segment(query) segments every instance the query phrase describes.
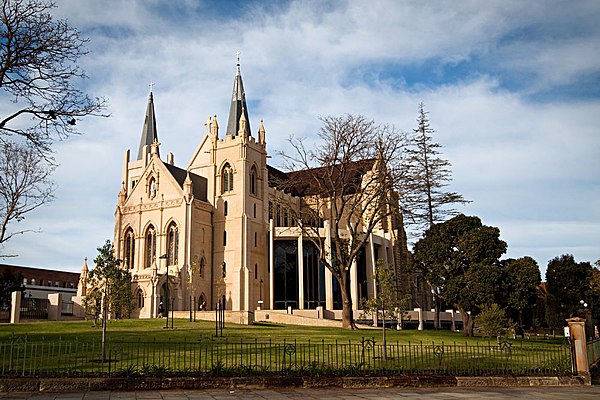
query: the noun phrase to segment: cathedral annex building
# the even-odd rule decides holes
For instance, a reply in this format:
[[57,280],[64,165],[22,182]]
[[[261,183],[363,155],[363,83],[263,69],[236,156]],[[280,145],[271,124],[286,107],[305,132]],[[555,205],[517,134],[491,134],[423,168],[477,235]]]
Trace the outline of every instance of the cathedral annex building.
[[[312,242],[304,239],[297,219],[300,197],[278,188],[275,178],[285,178],[287,174],[267,165],[266,132],[261,120],[254,134],[251,129],[240,68],[238,61],[227,125],[221,127],[215,115],[206,121],[206,132],[186,166],[175,166],[173,153],[161,157],[152,91],[149,96],[141,139],[137,152],[125,151],[122,166],[122,183],[115,212],[114,245],[116,256],[131,273],[134,308],[133,318],[156,318],[163,306],[176,311],[199,309],[204,302],[207,310],[214,309],[219,301],[231,315],[239,312],[240,322],[251,322],[254,310],[327,310],[333,319],[342,308],[339,284],[328,269],[319,262],[318,253]],[[400,271],[401,254],[407,254],[404,230],[401,226],[395,232],[385,226],[374,232],[350,271],[353,306],[357,310],[361,299],[376,296],[374,269],[378,259],[382,259]],[[320,222],[320,230],[326,238],[330,224],[325,220]],[[374,163],[364,162],[363,172],[367,173]],[[417,288],[410,281],[407,286]]]

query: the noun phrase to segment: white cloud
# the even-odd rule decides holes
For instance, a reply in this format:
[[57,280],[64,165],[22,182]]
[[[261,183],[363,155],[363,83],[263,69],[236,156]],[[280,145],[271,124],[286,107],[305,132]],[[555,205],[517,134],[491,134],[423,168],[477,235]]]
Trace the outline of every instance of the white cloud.
[[[579,261],[600,258],[598,133],[600,104],[598,99],[551,99],[541,103],[530,100],[531,93],[551,91],[555,85],[576,85],[581,76],[599,72],[597,55],[598,32],[594,20],[600,9],[594,2],[580,3],[583,11],[570,10],[565,21],[559,9],[568,3],[556,2],[555,7],[521,2],[455,2],[416,3],[410,2],[291,2],[288,6],[259,3],[242,4],[244,14],[238,19],[207,12],[212,4],[189,1],[170,8],[169,2],[61,0],[57,12],[90,37],[90,53],[81,63],[91,78],[87,84],[91,93],[109,98],[111,118],[82,121],[84,136],[72,138],[56,147],[60,166],[55,175],[59,188],[56,202],[29,217],[27,223],[43,227],[44,233],[19,237],[5,249],[22,255],[13,262],[78,271],[84,256],[92,259],[104,239],[112,237],[114,207],[119,186],[123,151],[129,147],[136,156],[150,82],[155,81],[154,93],[161,153],[174,152],[177,165],[185,166],[206,128],[202,125],[209,115],[217,114],[221,127],[226,123],[235,68],[235,51],[241,50],[242,70],[253,131],[264,118],[269,152],[284,148],[288,135],[313,137],[320,127],[319,116],[356,113],[407,131],[415,126],[417,103],[424,101],[439,140],[445,147],[443,155],[453,163],[452,187],[474,202],[459,211],[479,215],[484,223],[498,226],[509,245],[509,256],[534,255],[543,269],[550,258],[571,251]],[[409,88],[377,76],[371,65],[384,66],[400,81],[407,64],[415,70],[433,60],[443,66],[470,62],[471,67],[438,86],[426,82],[426,76],[411,77],[419,82]],[[368,83],[351,71],[359,71],[371,77]],[[551,36],[552,26],[561,28]]]

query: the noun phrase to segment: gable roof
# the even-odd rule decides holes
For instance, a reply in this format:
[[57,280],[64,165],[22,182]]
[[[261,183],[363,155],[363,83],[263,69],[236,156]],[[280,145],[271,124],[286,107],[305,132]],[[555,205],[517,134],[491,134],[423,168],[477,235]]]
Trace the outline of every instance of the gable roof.
[[364,174],[372,169],[376,159],[367,159],[348,163],[345,167],[346,171],[342,171],[341,164],[325,167],[321,167],[289,172],[284,172],[267,165],[269,176],[269,187],[273,187],[299,197],[320,195],[325,197],[332,191],[344,195],[356,193]]
[[[192,182],[192,188],[193,194],[195,199],[207,202],[207,179],[203,177],[190,172],[188,173]],[[170,173],[177,182],[183,190],[184,185],[188,172],[185,170],[170,164],[164,163],[165,166]]]

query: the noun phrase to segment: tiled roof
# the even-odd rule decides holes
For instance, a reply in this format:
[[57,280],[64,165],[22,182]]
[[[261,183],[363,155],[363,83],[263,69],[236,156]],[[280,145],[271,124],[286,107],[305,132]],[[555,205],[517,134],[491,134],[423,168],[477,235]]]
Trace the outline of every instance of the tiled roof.
[[362,178],[365,173],[373,168],[375,159],[369,159],[352,162],[346,165],[345,172],[340,164],[329,167],[321,167],[289,172],[284,172],[267,165],[269,176],[269,186],[282,190],[296,196],[313,196],[317,195],[328,196],[329,192],[334,190],[339,195],[353,194],[360,183]]
[[[207,201],[207,179],[203,177],[190,172],[189,175],[192,182],[192,187],[194,198],[198,200]],[[174,178],[182,189],[188,173],[186,170],[185,170],[170,164],[164,164]]]

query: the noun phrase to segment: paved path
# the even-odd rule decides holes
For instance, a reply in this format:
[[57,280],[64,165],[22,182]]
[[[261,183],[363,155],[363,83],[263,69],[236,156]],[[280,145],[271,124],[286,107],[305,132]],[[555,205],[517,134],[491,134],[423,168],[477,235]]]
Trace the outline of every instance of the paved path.
[[292,389],[270,390],[240,390],[236,391],[222,390],[192,391],[146,391],[132,392],[108,391],[77,393],[0,393],[0,399],[71,400],[112,400],[117,399],[162,400],[234,400],[238,399],[275,400],[279,399],[288,400],[310,399],[325,400],[377,400],[400,399],[433,399],[437,400],[474,399],[492,400],[523,399],[561,400],[565,399],[580,400],[595,400],[600,399],[600,386],[553,387],[549,386],[529,388],[390,388],[368,389]]

